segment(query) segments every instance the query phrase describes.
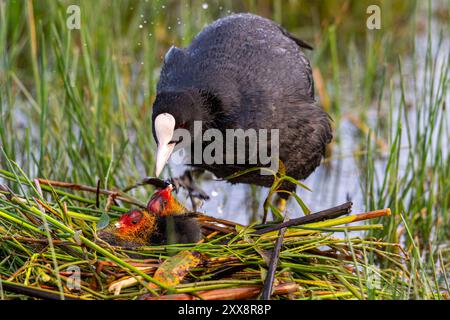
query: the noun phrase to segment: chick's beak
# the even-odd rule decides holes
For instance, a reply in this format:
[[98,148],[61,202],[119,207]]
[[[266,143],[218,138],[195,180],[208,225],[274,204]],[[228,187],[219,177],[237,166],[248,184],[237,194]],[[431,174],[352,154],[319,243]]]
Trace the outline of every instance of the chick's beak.
[[176,144],[171,142],[174,133],[175,125],[175,119],[170,113],[164,113],[160,114],[155,118],[154,125],[155,132],[158,143],[158,147],[157,151],[156,160],[155,176],[158,177],[161,173],[171,154]]

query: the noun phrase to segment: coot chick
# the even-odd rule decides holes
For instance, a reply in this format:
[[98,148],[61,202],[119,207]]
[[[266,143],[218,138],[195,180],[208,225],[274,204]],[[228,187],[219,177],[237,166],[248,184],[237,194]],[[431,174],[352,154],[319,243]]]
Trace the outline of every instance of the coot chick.
[[186,209],[172,196],[172,185],[162,190],[157,191],[152,197],[149,202],[146,210],[132,210],[122,215],[116,224],[99,233],[99,237],[105,241],[113,245],[130,248],[147,245],[156,245],[186,243],[193,243],[198,242],[201,238],[201,230],[199,225],[194,216],[188,213]]
[[[202,121],[202,130],[213,128],[223,133],[227,129],[279,129],[279,158],[284,166],[285,174],[299,180],[307,178],[321,162],[326,146],[332,140],[332,131],[327,113],[315,103],[313,78],[310,63],[301,48],[312,49],[305,42],[295,37],[273,21],[251,14],[234,14],[213,22],[197,35],[186,49],[173,47],[167,52],[157,87],[157,95],[153,107],[153,134],[158,146],[155,172],[158,177],[178,141],[172,140],[174,131],[179,128],[186,128],[194,137],[193,127],[194,121]],[[210,171],[219,178],[224,178],[241,171],[258,165],[246,164],[204,163],[193,165]],[[273,176],[252,172],[229,180],[233,183],[246,183],[269,187],[273,184]],[[282,190],[295,191],[295,183],[283,183]],[[288,194],[279,194],[287,199]]]

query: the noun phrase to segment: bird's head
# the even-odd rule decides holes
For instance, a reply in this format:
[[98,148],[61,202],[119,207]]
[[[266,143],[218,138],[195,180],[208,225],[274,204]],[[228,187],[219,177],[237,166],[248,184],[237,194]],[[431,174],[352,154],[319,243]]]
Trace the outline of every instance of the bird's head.
[[155,231],[156,227],[156,218],[154,214],[152,214],[145,210],[131,210],[121,216],[119,220],[115,223],[114,228],[112,232],[113,235],[122,241],[127,242],[139,244],[145,244],[150,235]]
[[147,210],[153,214],[159,217],[163,217],[173,215],[178,215],[185,214],[188,210],[172,195],[173,187],[174,186],[170,185],[165,188],[161,190],[156,191],[153,195],[149,201],[147,206]]
[[[155,176],[159,176],[177,144],[183,141],[184,146],[191,144],[195,138],[194,135],[194,121],[202,121],[202,125],[206,125],[210,122],[212,117],[211,110],[211,100],[208,95],[200,91],[191,89],[181,91],[160,92],[157,96],[153,108],[152,121],[153,135],[157,145]],[[186,129],[189,133],[190,141],[184,141],[174,132],[178,129]]]

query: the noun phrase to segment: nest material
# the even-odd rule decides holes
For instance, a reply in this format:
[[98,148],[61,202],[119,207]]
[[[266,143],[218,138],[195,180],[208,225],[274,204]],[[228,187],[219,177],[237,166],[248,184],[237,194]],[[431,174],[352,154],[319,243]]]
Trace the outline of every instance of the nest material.
[[[17,194],[4,187],[0,192],[0,273],[2,286],[7,298],[26,297],[58,299],[250,299],[259,297],[267,269],[267,264],[280,228],[288,227],[281,246],[273,294],[274,298],[285,299],[295,299],[364,298],[374,294],[382,298],[388,298],[406,290],[409,275],[403,261],[407,258],[397,244],[350,236],[352,232],[380,228],[378,224],[350,226],[346,224],[390,214],[389,210],[325,219],[313,214],[282,224],[243,226],[235,223],[206,216],[198,216],[204,236],[200,242],[193,244],[154,246],[113,247],[97,238],[96,225],[106,210],[113,219],[128,210],[119,206],[110,204],[108,208],[96,208],[96,201],[78,191],[69,192],[42,184],[36,189],[46,193]],[[78,282],[73,286],[73,270],[77,271]],[[30,186],[25,178],[21,183]],[[336,236],[345,233],[348,237]]]

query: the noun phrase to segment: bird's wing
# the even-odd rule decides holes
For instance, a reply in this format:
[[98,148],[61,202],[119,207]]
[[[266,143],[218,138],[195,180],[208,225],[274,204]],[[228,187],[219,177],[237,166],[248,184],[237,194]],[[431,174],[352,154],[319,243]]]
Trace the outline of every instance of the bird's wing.
[[286,36],[291,39],[299,46],[306,49],[313,50],[314,48],[306,42],[303,40],[295,36],[282,27],[280,26],[278,26],[282,33]]

